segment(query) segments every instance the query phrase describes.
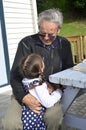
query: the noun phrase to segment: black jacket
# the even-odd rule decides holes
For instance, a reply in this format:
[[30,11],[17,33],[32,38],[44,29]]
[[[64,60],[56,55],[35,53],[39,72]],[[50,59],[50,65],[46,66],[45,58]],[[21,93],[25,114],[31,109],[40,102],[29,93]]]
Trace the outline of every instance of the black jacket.
[[19,102],[20,104],[22,100],[22,99],[27,93],[23,90],[22,83],[22,78],[19,72],[19,65],[22,58],[27,55],[32,53],[36,53],[42,55],[40,56],[44,57],[45,67],[44,75],[48,78],[49,75],[60,71],[71,67],[73,66],[73,62],[71,50],[70,44],[68,40],[62,37],[58,36],[57,37],[55,41],[49,46],[45,46],[40,40],[38,36],[38,34],[33,34],[35,35],[28,36],[22,39],[19,44],[18,47],[14,61],[11,71],[10,78],[10,83],[12,87],[13,91],[14,94],[16,98]]

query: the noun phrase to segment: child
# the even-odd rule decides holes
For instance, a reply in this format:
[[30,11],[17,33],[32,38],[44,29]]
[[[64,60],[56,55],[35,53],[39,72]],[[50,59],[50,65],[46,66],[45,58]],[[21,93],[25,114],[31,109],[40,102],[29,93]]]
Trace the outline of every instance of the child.
[[43,76],[43,72],[45,67],[44,62],[44,61],[40,55],[33,53],[33,54],[26,56],[22,61],[20,65],[20,74],[21,74],[23,79],[22,82],[24,86],[24,90],[27,92],[28,92],[33,95],[33,96],[37,98],[37,99],[42,105],[42,109],[39,114],[38,114],[34,112],[30,109],[24,104],[22,104],[22,118],[23,126],[23,130],[46,130],[46,128],[45,123],[43,118],[44,114],[44,113],[46,110],[46,108],[49,108],[53,106],[56,102],[60,101],[62,94],[62,93],[61,89],[57,88],[56,90],[56,87],[54,91],[54,88],[51,86],[49,86]]

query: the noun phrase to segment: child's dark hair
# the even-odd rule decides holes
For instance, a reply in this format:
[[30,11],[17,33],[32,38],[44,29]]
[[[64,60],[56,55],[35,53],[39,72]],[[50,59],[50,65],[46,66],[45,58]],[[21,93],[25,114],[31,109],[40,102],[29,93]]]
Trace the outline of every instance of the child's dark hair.
[[30,79],[39,77],[40,74],[41,76],[42,71],[41,73],[41,69],[43,66],[43,60],[41,56],[37,54],[33,53],[25,57],[24,58],[21,62],[20,65],[20,72],[23,78],[25,77]]

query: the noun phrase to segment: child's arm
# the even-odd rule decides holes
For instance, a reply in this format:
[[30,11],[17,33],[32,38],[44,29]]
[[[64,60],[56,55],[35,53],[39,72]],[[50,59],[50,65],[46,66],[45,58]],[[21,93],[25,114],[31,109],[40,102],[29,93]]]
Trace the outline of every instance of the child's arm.
[[50,94],[49,93],[47,88],[47,84],[45,83],[42,84],[42,85],[35,87],[35,91],[38,97],[40,102],[44,107],[48,108],[52,106],[58,101],[61,99],[62,95],[62,91],[59,89],[57,89]]

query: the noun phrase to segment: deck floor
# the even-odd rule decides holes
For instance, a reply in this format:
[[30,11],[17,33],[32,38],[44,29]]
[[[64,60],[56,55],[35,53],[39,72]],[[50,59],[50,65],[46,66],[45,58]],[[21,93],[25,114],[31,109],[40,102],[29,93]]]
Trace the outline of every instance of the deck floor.
[[2,95],[0,92],[0,130],[2,130],[1,121],[7,109],[9,104],[10,104],[11,100],[11,97],[12,91],[10,90],[7,91],[2,93]]

